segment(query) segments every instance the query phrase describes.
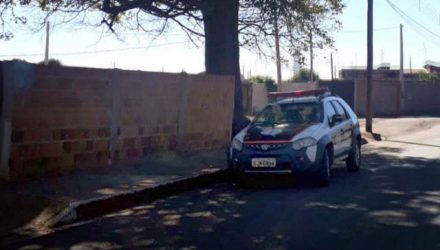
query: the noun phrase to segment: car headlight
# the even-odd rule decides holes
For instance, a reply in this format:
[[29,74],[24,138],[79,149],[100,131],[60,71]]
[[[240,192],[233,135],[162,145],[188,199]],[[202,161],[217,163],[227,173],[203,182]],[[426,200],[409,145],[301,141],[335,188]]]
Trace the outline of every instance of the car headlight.
[[303,149],[301,148],[306,148],[317,144],[316,140],[312,138],[304,138],[293,142],[292,147],[293,149],[298,150]]
[[241,151],[242,149],[242,143],[241,141],[237,139],[233,139],[232,144],[231,143],[232,148],[238,151]]

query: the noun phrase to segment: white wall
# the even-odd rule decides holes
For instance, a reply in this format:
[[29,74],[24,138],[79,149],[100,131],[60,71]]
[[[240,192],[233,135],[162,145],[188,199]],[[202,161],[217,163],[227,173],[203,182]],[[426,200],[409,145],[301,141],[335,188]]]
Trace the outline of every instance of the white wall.
[[268,93],[265,85],[263,84],[253,84],[252,87],[252,109],[253,113],[255,113],[261,111],[268,103]]
[[314,89],[318,88],[318,84],[317,82],[303,83],[296,83],[290,82],[288,83],[283,83],[281,87],[283,92],[296,91],[303,90],[307,90]]

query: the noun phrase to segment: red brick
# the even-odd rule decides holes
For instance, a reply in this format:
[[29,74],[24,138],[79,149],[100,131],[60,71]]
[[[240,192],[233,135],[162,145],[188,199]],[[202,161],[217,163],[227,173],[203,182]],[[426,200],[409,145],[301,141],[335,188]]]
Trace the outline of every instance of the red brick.
[[176,133],[176,126],[172,125],[165,125],[167,126],[163,126],[162,129],[162,133],[168,134],[172,134]]
[[110,86],[109,81],[105,80],[91,79],[93,80],[87,80],[83,79],[85,80],[78,80],[74,82],[74,88],[78,90],[84,90],[88,89],[99,90],[106,90],[110,89]]
[[47,77],[38,77],[34,80],[33,85],[34,88],[39,89],[55,89],[56,83],[56,82],[55,78],[49,77],[45,76]]
[[120,128],[120,134],[118,134],[122,137],[126,137],[125,138],[129,137],[133,137],[137,136],[139,132],[137,127],[131,126],[128,126]]
[[17,172],[21,171],[22,168],[23,170],[24,165],[24,161],[21,159],[10,159],[9,162],[10,171],[13,172]]
[[105,138],[110,137],[111,133],[111,129],[109,128],[98,128],[96,131],[97,137],[101,138]]
[[40,129],[38,130],[34,129],[30,129],[25,132],[25,142],[44,142],[51,141],[52,139],[52,135],[50,130],[46,129]]
[[24,142],[25,135],[25,131],[23,130],[13,130],[11,137],[11,141],[14,143],[20,143]]
[[75,139],[86,139],[90,138],[90,131],[87,129],[77,129],[75,132]]
[[138,134],[139,136],[143,136],[144,134],[144,127],[139,127],[138,130]]
[[87,141],[86,144],[86,150],[89,151],[93,151],[94,147],[93,148],[94,142],[90,140],[91,141]]
[[45,144],[41,144],[41,155],[42,157],[47,156],[56,156],[60,155],[64,153],[62,145],[62,143],[43,143]]
[[53,113],[51,118],[50,119],[50,127],[55,128],[64,128],[62,127],[66,126],[66,122],[65,118],[61,115],[60,115]]
[[75,138],[74,131],[73,129],[61,129],[60,131],[59,129],[60,136],[59,136],[61,140],[70,140]]
[[109,143],[105,140],[99,140],[94,142],[94,150],[97,151],[105,151],[109,149]]
[[97,121],[99,126],[110,126],[111,124],[111,116],[109,115],[101,114],[97,116]]
[[63,145],[63,149],[64,153],[71,153],[72,151],[72,142],[64,142]]
[[100,160],[100,156],[103,154],[99,152],[100,153],[89,153],[75,154],[74,157],[74,165],[77,167],[83,167],[94,166],[98,166],[101,159]]

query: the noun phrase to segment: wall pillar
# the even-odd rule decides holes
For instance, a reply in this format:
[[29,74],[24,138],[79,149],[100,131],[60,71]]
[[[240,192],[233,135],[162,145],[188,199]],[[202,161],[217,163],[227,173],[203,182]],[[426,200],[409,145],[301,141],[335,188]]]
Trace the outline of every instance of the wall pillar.
[[16,61],[5,61],[0,63],[0,84],[1,89],[0,96],[1,100],[0,129],[0,178],[2,179],[9,180],[11,176],[9,162],[10,158],[11,146],[12,124],[12,118],[15,92],[20,91],[24,91],[30,87],[35,77],[35,66],[26,62]]
[[177,147],[180,148],[183,146],[184,139],[184,135],[186,130],[186,117],[188,106],[189,91],[188,77],[186,73],[182,73],[180,77],[180,89],[179,105],[178,109],[177,126],[177,132],[176,139]]

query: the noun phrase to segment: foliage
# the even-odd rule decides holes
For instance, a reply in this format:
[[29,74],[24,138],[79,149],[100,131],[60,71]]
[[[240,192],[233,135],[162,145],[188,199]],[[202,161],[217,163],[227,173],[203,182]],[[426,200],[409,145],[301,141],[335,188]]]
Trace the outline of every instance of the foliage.
[[[311,80],[310,77],[310,70],[308,69],[303,69],[305,68],[301,69],[288,81],[293,82],[308,82]],[[315,80],[319,80],[319,75],[314,72],[313,75],[313,79]]]
[[[118,34],[123,30],[136,30],[150,33],[153,38],[164,34],[172,27],[180,27],[195,45],[204,44],[205,48],[205,65],[207,73],[235,76],[235,89],[234,102],[238,104],[242,102],[239,61],[239,46],[254,50],[265,56],[272,55],[276,26],[280,43],[286,53],[299,56],[309,48],[310,41],[309,37],[313,34],[313,46],[320,48],[331,45],[333,41],[329,35],[329,31],[339,29],[340,23],[337,18],[344,8],[343,0],[4,0],[0,0],[0,39],[9,39],[13,37],[14,24],[36,25],[41,30],[49,19],[57,25],[65,23],[73,23],[77,26],[91,25],[95,27],[103,27],[114,34]],[[233,132],[238,132],[244,115],[242,105],[234,105]]]
[[422,81],[432,81],[440,79],[438,75],[435,73],[419,72],[418,75],[419,80]]
[[[139,0],[135,1],[119,0],[29,0],[23,1],[7,0],[0,2],[0,39],[12,39],[15,24],[30,24],[41,29],[50,16],[55,16],[50,19],[58,24],[77,22],[95,27],[100,26],[108,28],[108,31],[118,34],[127,29],[148,32],[154,37],[166,34],[173,27],[180,27],[188,36],[191,41],[198,46],[203,43],[204,31],[203,22],[205,14],[211,11],[212,3],[219,0]],[[222,0],[238,2],[239,6],[238,28],[240,35],[240,45],[246,48],[265,56],[273,55],[274,35],[274,25],[277,24],[281,44],[289,58],[294,54],[301,58],[302,53],[309,49],[311,31],[313,35],[313,43],[315,47],[320,48],[333,45],[333,39],[329,36],[329,32],[340,28],[341,24],[337,18],[342,12],[344,5],[342,0],[276,0],[272,1],[262,0]],[[27,8],[31,11],[22,11]]]
[[254,84],[263,84],[265,85],[268,92],[272,92],[277,91],[277,85],[274,79],[269,76],[253,76],[252,78],[251,76],[250,82]]
[[[49,59],[48,61],[48,65],[51,66],[62,66],[62,62],[60,60],[56,59]],[[44,61],[42,61],[37,64],[41,65],[44,65]]]

